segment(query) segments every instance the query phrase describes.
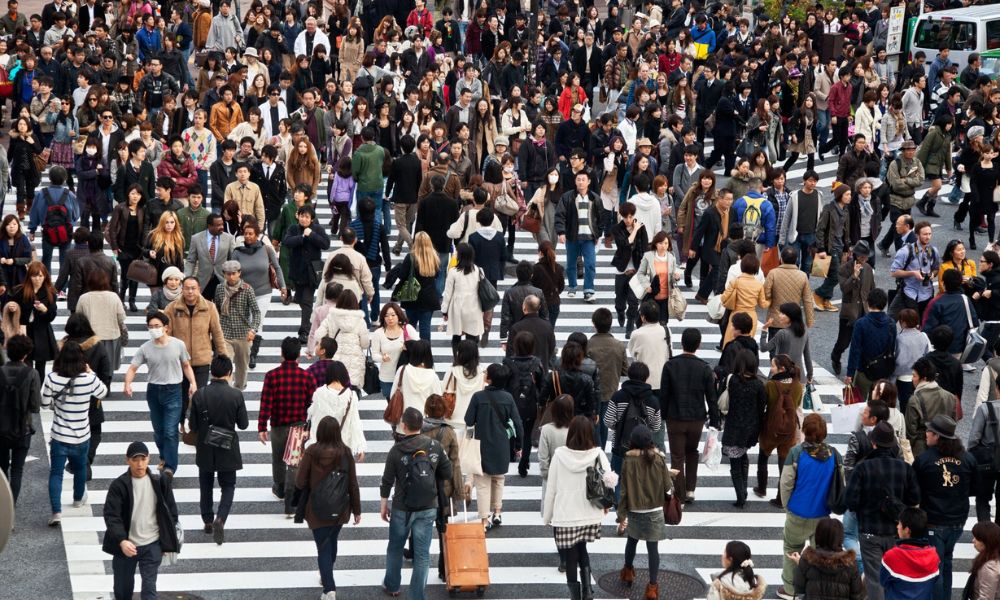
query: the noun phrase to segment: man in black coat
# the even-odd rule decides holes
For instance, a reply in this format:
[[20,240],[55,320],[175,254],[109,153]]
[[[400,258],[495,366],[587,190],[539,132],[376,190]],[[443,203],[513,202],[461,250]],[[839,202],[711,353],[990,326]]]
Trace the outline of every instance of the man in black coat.
[[413,183],[422,180],[422,164],[418,156],[414,154],[415,140],[411,135],[405,135],[400,140],[400,144],[403,154],[393,160],[388,177],[385,189],[385,197],[390,198],[394,208],[394,220],[399,234],[393,248],[393,254],[400,255],[404,241],[408,247],[412,247],[412,239],[410,232],[417,215],[417,193],[418,187]]
[[710,62],[703,65],[702,76],[698,78],[694,86],[697,97],[696,104],[696,122],[697,140],[699,144],[703,144],[705,136],[705,120],[716,109],[722,97],[725,86],[725,82],[717,78],[717,66]]
[[104,253],[105,240],[101,231],[92,229],[87,241],[89,253],[77,263],[78,272],[74,271],[71,277],[71,290],[75,281],[81,286],[78,292],[78,296],[82,296],[85,292],[91,291],[88,285],[89,274],[97,270],[103,270],[108,274],[111,291],[117,292],[119,272],[117,261]]
[[297,224],[290,226],[286,232],[282,244],[291,251],[289,277],[295,285],[295,296],[293,301],[301,306],[301,319],[298,334],[300,342],[306,343],[311,326],[311,319],[313,303],[317,287],[321,281],[322,253],[330,247],[330,240],[322,226],[315,222],[315,211],[311,205],[307,204],[299,208],[296,214]]
[[532,284],[533,265],[528,261],[521,260],[516,267],[517,282],[505,291],[501,303],[501,314],[500,337],[502,343],[507,340],[509,331],[512,326],[524,318],[523,305],[525,299],[531,295],[541,299],[539,315],[542,319],[548,319],[548,311],[544,301],[544,292]]
[[[135,568],[140,570],[142,595],[156,597],[156,580],[163,553],[179,551],[177,532],[178,514],[172,488],[172,477],[165,475],[154,475],[149,468],[149,450],[143,442],[132,442],[125,451],[129,469],[110,484],[104,504],[103,515],[106,527],[102,550],[113,556],[114,598],[133,598]],[[137,513],[134,525],[142,525],[133,529],[133,513]]]
[[217,214],[221,214],[224,201],[225,190],[228,185],[236,181],[236,164],[235,157],[237,146],[235,141],[227,139],[219,145],[220,154],[216,161],[211,165],[209,173],[211,180],[211,209]]
[[261,161],[251,166],[251,181],[258,185],[264,200],[266,225],[268,233],[279,218],[281,210],[286,201],[287,189],[286,174],[283,166],[276,162],[277,150],[273,145],[267,145],[261,151]]
[[[724,189],[718,193],[716,204],[706,210],[696,227],[692,238],[688,258],[693,259],[700,253],[702,263],[701,268],[701,283],[694,300],[707,304],[709,294],[714,288],[715,277],[721,276],[717,273],[721,254],[721,246],[720,241],[724,241],[727,236],[728,229],[736,223],[735,212],[731,210],[733,199],[732,190]],[[724,218],[727,224],[722,227]]]
[[522,51],[514,51],[511,58],[511,62],[505,65],[500,73],[499,80],[499,90],[503,98],[510,98],[511,94],[511,90],[516,84],[523,92],[525,89],[525,71],[523,66],[524,58]]
[[594,42],[594,34],[589,31],[585,34],[584,45],[576,49],[573,53],[572,60],[573,70],[580,75],[581,85],[589,96],[599,82],[604,70],[603,52]]
[[584,152],[583,158],[585,162],[589,153],[591,135],[589,127],[582,117],[584,108],[582,104],[575,104],[571,110],[571,118],[562,122],[557,128],[555,139],[556,151],[561,161],[567,159],[570,155],[570,151],[576,148],[581,148]]
[[[415,233],[423,231],[427,233],[436,251],[438,252],[442,267],[449,263],[452,241],[447,234],[448,229],[459,217],[459,208],[458,203],[444,192],[445,184],[445,178],[439,175],[435,175],[430,178],[430,183],[432,191],[418,202],[415,223]],[[437,280],[437,287],[439,296],[443,294],[447,272],[447,268],[440,268]]]
[[[509,328],[508,339],[514,339],[520,332],[525,331],[531,333],[535,339],[534,356],[538,357],[546,371],[552,363],[556,355],[555,351],[556,345],[553,326],[548,320],[539,316],[539,312],[542,306],[543,296],[528,295],[524,300],[521,307],[523,317]],[[512,344],[504,344],[506,356],[513,356],[514,349]]]
[[[227,449],[213,445],[208,441],[211,427],[235,434],[235,429],[247,430],[249,422],[243,395],[241,391],[230,385],[233,372],[233,363],[229,357],[221,355],[214,357],[210,366],[212,379],[209,385],[198,389],[192,398],[189,416],[189,429],[197,434],[196,453],[196,464],[199,470],[200,494],[200,507],[205,533],[212,533],[214,541],[220,546],[224,541],[224,526],[232,505],[236,486],[236,472],[243,468],[238,435],[232,435],[232,446]],[[213,514],[213,482],[217,473],[221,490],[221,497],[217,513]]]

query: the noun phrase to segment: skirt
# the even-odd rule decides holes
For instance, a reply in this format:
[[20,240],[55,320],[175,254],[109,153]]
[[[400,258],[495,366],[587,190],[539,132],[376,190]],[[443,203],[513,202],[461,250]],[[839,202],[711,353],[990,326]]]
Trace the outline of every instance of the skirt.
[[53,141],[51,144],[51,149],[50,164],[61,166],[67,169],[75,169],[74,154],[71,142],[57,142]]
[[581,542],[585,542],[589,543],[601,538],[601,523],[594,523],[596,524],[571,527],[554,527],[554,537],[556,545],[558,549],[567,549],[572,547]]
[[628,511],[627,515],[628,519],[628,523],[626,532],[628,537],[642,541],[653,542],[657,542],[666,539],[666,528],[664,518],[663,510],[657,510],[650,512],[636,512]]

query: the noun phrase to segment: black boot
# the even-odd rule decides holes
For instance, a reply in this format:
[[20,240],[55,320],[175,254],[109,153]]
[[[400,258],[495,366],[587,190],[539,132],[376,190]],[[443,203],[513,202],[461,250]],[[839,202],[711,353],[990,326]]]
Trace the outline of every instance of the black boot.
[[635,324],[634,318],[630,316],[627,318],[626,327],[626,331],[625,335],[626,339],[630,339],[631,334],[634,330]]
[[251,369],[255,369],[257,364],[257,357],[262,338],[258,334],[253,338],[250,355],[248,363],[248,367]]
[[139,310],[135,302],[135,298],[131,297],[129,300],[129,312],[135,313]]
[[568,583],[569,590],[570,594],[570,600],[581,600],[581,584],[577,582],[573,583]]
[[926,200],[925,204],[926,212],[922,211],[925,215],[930,217],[939,218],[941,215],[935,212],[934,208],[937,202],[937,196],[934,196]]
[[580,572],[581,600],[593,600],[594,596],[591,575],[591,567],[580,567]]

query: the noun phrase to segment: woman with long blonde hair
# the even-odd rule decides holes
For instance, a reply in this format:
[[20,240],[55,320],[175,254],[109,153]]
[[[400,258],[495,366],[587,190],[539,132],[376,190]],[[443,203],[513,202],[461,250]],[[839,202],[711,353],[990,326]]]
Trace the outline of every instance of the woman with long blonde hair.
[[[421,339],[429,341],[431,332],[431,318],[434,312],[440,309],[441,303],[436,284],[436,280],[446,265],[442,265],[441,258],[432,243],[430,236],[426,232],[420,231],[414,237],[410,253],[387,274],[385,285],[392,286],[398,279],[399,283],[394,289],[392,296],[393,302],[398,302],[406,312],[407,320],[417,328]],[[415,299],[399,299],[400,292],[412,275],[420,285],[420,290]]]
[[144,254],[157,269],[156,285],[150,286],[151,294],[155,293],[161,286],[163,271],[170,266],[183,270],[184,266],[184,237],[175,212],[171,211],[166,211],[161,214],[158,224],[149,232],[144,248]]
[[315,198],[315,193],[319,188],[321,177],[321,167],[315,149],[306,137],[302,137],[294,146],[287,159],[286,170],[286,178],[289,189],[293,189],[300,184],[306,184],[313,191],[310,199]]

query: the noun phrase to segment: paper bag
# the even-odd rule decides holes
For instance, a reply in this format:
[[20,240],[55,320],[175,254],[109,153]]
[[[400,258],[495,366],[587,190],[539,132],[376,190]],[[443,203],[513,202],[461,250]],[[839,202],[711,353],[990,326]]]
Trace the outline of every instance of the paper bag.
[[824,258],[814,257],[811,270],[811,276],[822,278],[826,278],[830,267],[832,258],[829,254]]

